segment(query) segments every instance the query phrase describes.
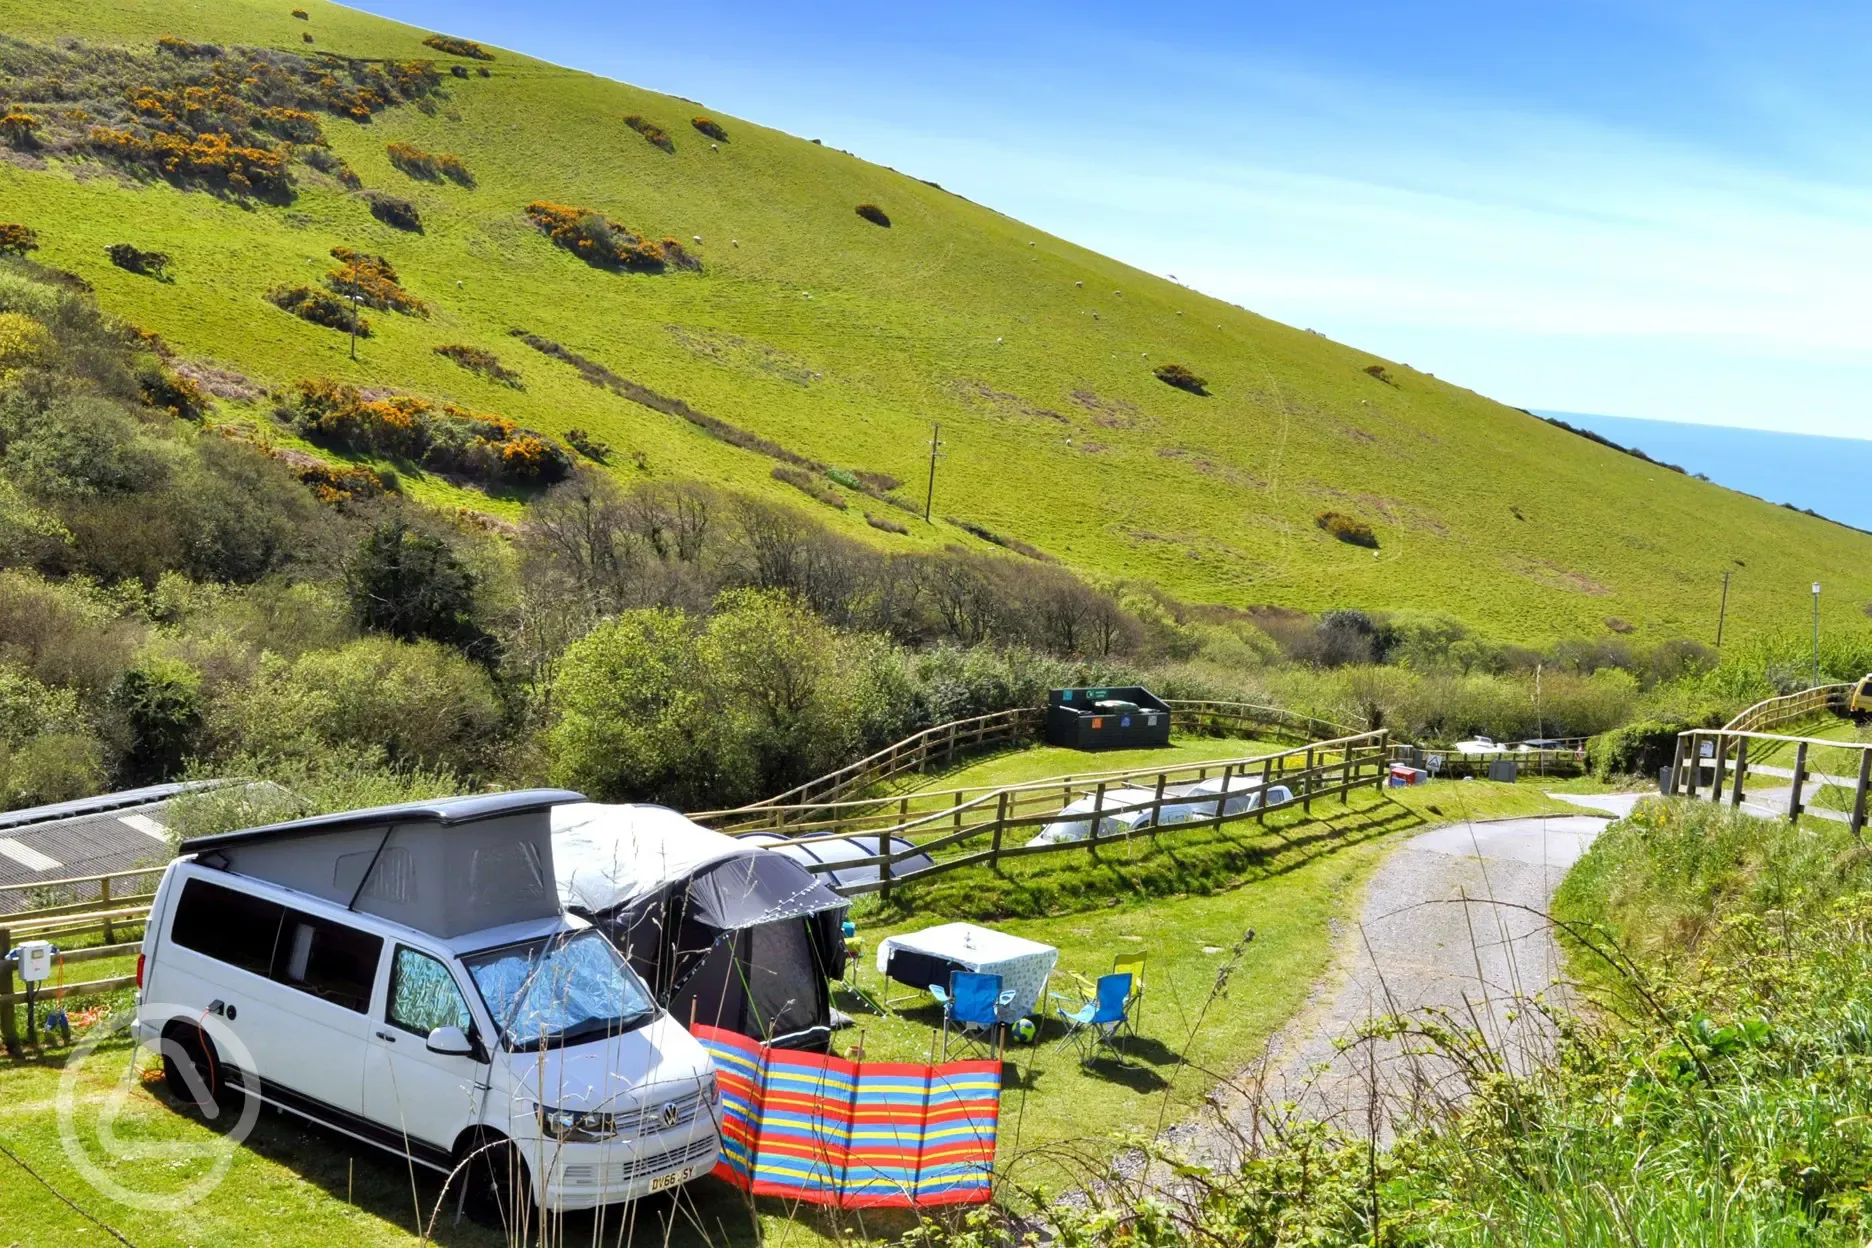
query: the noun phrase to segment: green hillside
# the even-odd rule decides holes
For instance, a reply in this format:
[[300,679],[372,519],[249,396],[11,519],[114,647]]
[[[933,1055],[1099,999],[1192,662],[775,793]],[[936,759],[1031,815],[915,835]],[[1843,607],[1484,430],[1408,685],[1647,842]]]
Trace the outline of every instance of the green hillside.
[[[107,309],[159,335],[178,353],[283,393],[309,376],[412,391],[560,436],[577,427],[613,447],[609,463],[626,478],[703,479],[798,504],[846,531],[903,548],[982,543],[943,518],[971,523],[1091,573],[1141,578],[1198,603],[1435,608],[1519,640],[1635,628],[1638,639],[1711,633],[1721,572],[1732,571],[1731,630],[1762,631],[1803,623],[1810,579],[1827,583],[1827,610],[1855,621],[1872,592],[1872,539],[1627,457],[1412,369],[1265,319],[1075,247],[917,179],[708,109],[727,137],[716,143],[690,125],[707,108],[494,49],[491,62],[451,57],[422,45],[429,33],[316,0],[296,19],[292,0],[77,0],[57,6],[0,0],[0,31],[37,46],[73,36],[156,60],[159,36],[293,54],[438,61],[440,94],[376,112],[367,124],[320,116],[328,146],[372,189],[415,203],[425,229],[411,234],[375,220],[364,197],[296,159],[291,193],[268,203],[135,178],[87,151],[0,147],[0,220],[34,228],[40,261],[84,276]],[[512,335],[525,329],[630,381],[822,467],[898,478],[898,501],[921,507],[931,421],[944,428],[934,527],[807,469],[815,492],[850,502],[842,513],[772,476],[777,460],[599,385]],[[262,298],[279,286],[318,285],[335,246],[386,256],[428,317],[378,312],[353,364],[345,334],[298,320]],[[650,239],[676,238],[701,267],[606,271],[555,245],[523,212],[535,200],[594,209]],[[416,179],[390,163],[388,143],[460,156],[474,185]],[[483,498],[434,477],[404,474],[405,489],[440,503],[514,515],[524,495]],[[215,418],[292,445],[266,398],[222,401]],[[442,344],[486,348],[520,376],[521,390],[472,373],[433,351]],[[113,267],[105,248],[119,242],[169,254],[171,281]],[[79,135],[70,95],[36,100],[9,78],[5,100]],[[1331,511],[1370,525],[1377,550],[1333,539],[1316,521]],[[1164,385],[1151,369],[1176,361],[1208,380],[1206,396]],[[630,114],[667,133],[668,151],[624,123]],[[883,208],[888,228],[857,215],[861,202]],[[865,512],[910,532],[867,526]]]

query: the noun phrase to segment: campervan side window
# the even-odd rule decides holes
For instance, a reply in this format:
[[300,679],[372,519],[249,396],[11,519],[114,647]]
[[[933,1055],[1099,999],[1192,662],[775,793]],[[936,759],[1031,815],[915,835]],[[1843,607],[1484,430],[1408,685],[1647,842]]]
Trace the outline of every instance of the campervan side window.
[[177,945],[262,977],[270,973],[285,907],[277,903],[200,879],[188,879],[176,907],[171,933]]
[[415,950],[399,946],[396,951],[386,1021],[401,1029],[424,1037],[438,1027],[454,1026],[466,1033],[474,1028],[464,999],[451,973],[441,962]]
[[315,916],[291,910],[286,912],[272,963],[272,979],[361,1014],[368,1008],[383,943],[382,938]]

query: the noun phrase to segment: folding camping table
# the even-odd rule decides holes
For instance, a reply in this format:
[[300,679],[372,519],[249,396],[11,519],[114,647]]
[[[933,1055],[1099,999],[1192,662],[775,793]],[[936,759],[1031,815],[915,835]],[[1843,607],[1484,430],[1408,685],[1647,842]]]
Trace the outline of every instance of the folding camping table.
[[1001,975],[1004,990],[1013,990],[1013,999],[998,1012],[1002,1023],[1012,1023],[1034,1011],[1058,958],[1058,950],[1052,946],[960,921],[941,925],[913,933],[887,937],[879,941],[876,960],[878,970],[895,981],[925,992],[933,984],[947,988],[947,971],[958,970]]

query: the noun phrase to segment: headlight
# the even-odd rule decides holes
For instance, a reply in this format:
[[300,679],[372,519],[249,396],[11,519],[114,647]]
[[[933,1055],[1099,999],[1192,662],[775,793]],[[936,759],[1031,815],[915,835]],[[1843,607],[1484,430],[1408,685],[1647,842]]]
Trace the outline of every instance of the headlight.
[[607,1112],[586,1112],[535,1106],[542,1132],[554,1139],[573,1142],[598,1142],[613,1139],[616,1134],[614,1115]]

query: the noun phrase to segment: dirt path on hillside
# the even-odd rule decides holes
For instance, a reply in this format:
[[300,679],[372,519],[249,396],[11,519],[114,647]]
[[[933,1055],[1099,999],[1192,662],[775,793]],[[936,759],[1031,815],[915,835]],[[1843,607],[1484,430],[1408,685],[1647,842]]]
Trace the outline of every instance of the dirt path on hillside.
[[1636,796],[1579,800],[1600,813],[1444,826],[1415,836],[1394,852],[1372,877],[1356,922],[1345,925],[1333,971],[1316,987],[1312,1004],[1274,1038],[1265,1060],[1226,1083],[1197,1117],[1165,1132],[1165,1141],[1195,1160],[1227,1167],[1267,1127],[1270,1107],[1293,1101],[1301,1115],[1385,1140],[1416,1111],[1456,1091],[1455,1071],[1447,1063],[1410,1054],[1395,1040],[1344,1045],[1367,1020],[1388,1015],[1434,1016],[1442,1011],[1454,1025],[1479,1028],[1515,1069],[1524,1069],[1551,1051],[1551,1033],[1543,1015],[1522,1007],[1531,996],[1559,994],[1560,954],[1543,916],[1560,881],[1612,815],[1627,813]]

